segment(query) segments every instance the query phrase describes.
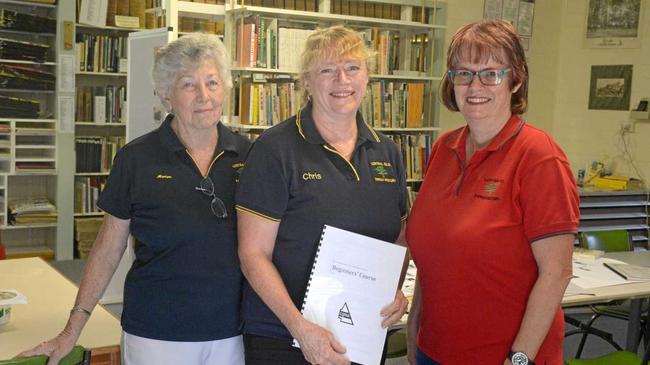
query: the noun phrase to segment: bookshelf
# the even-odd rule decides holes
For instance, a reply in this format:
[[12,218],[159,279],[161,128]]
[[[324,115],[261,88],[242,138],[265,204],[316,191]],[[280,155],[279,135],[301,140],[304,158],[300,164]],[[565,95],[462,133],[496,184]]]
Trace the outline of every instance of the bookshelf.
[[[368,91],[360,109],[367,123],[392,138],[401,149],[407,171],[407,182],[416,190],[422,180],[431,144],[439,132],[437,90],[444,71],[443,50],[447,3],[440,1],[417,2],[405,1],[364,1],[340,0],[328,1],[298,0],[253,0],[251,4],[225,3],[226,29],[225,41],[233,56],[233,72],[235,87],[224,117],[232,127],[253,135],[295,114],[303,102],[296,83],[298,54],[311,30],[315,28],[341,24],[361,32],[369,46],[377,52],[377,72],[370,75]],[[291,105],[285,109],[277,106],[287,104]]]
[[0,0],[0,16],[3,20],[0,27],[0,76],[3,85],[0,89],[0,232],[8,257],[38,256],[48,259],[54,258],[57,246],[58,165],[57,154],[59,146],[58,123],[56,116],[57,86],[57,5],[34,3],[27,1]]
[[[125,144],[127,119],[127,80],[128,58],[127,50],[129,33],[142,30],[150,19],[145,19],[145,0],[131,2],[119,0],[110,3],[116,8],[107,10],[106,26],[82,24],[77,17],[75,24],[75,77],[74,158],[73,175],[73,203],[72,212],[75,234],[75,250],[82,255],[86,254],[94,238],[93,232],[87,232],[89,226],[97,228],[96,220],[104,215],[97,206],[96,201],[106,182],[116,151]],[[138,17],[141,28],[116,27],[115,15]],[[84,242],[78,241],[82,230],[85,236]]]
[[[361,109],[367,122],[390,137],[399,145],[406,163],[408,183],[416,191],[422,179],[431,144],[439,132],[439,104],[437,100],[437,91],[444,72],[443,52],[447,13],[447,2],[441,1],[389,0],[385,1],[321,0],[264,0],[212,2],[205,0],[198,2],[167,0],[153,1],[146,13],[165,19],[161,22],[170,26],[173,39],[185,33],[179,30],[188,18],[224,22],[224,42],[231,53],[234,87],[227,100],[223,121],[231,127],[253,138],[264,130],[295,114],[302,102],[296,83],[297,69],[290,61],[298,59],[299,38],[304,41],[310,30],[320,27],[342,24],[362,33],[370,46],[378,51],[378,72],[370,76],[369,90]],[[421,104],[406,103],[407,98],[411,100],[423,100]],[[253,24],[259,32],[251,31],[248,24]],[[276,105],[290,105],[281,110]],[[245,59],[243,55],[256,55]],[[259,103],[260,98],[267,102]]]

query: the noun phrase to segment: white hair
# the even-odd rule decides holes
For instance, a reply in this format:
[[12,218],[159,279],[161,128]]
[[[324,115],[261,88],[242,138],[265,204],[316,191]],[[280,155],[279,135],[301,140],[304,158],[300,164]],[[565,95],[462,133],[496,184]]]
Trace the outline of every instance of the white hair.
[[226,93],[233,87],[228,51],[217,35],[198,33],[193,33],[182,37],[156,50],[152,73],[153,87],[164,105],[169,108],[167,100],[177,79],[182,73],[200,68],[204,62],[210,62],[214,64],[224,85]]

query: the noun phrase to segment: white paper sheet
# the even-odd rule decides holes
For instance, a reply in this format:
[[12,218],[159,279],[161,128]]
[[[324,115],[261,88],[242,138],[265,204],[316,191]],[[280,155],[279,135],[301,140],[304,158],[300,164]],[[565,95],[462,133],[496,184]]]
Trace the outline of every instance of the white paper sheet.
[[629,283],[627,281],[603,265],[604,262],[617,263],[622,263],[621,261],[607,258],[600,258],[595,260],[573,259],[573,274],[574,276],[571,281],[573,285],[583,289],[587,289]]
[[351,361],[367,365],[375,365],[380,363],[386,332],[381,326],[382,318],[380,314],[381,309],[391,303],[394,299],[406,250],[404,247],[329,226],[325,226],[302,311],[305,318],[328,329],[347,349],[346,355]]

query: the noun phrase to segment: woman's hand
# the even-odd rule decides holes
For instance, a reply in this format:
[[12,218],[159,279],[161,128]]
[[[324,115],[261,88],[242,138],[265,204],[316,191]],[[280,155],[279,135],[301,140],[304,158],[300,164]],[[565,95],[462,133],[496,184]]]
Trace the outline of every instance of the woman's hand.
[[386,307],[381,310],[380,315],[385,318],[382,322],[382,327],[387,328],[395,323],[400,320],[406,311],[408,307],[408,301],[401,290],[397,289],[394,301]]
[[17,355],[16,358],[29,357],[39,355],[44,355],[50,357],[46,365],[58,365],[59,361],[72,351],[73,348],[76,343],[78,337],[69,332],[66,327],[60,334],[53,338],[40,344],[33,348]]
[[303,320],[297,332],[294,336],[300,344],[300,348],[305,358],[310,364],[327,365],[350,365],[350,360],[344,355],[346,348],[336,340],[332,333],[328,331],[324,328],[307,320]]

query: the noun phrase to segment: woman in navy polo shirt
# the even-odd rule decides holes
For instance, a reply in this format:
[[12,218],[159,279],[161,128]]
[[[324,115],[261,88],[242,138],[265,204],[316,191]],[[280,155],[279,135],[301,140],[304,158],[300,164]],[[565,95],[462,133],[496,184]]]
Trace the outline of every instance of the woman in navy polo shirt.
[[[315,31],[307,40],[301,63],[300,82],[310,100],[297,115],[263,133],[252,148],[238,188],[237,201],[239,252],[243,272],[248,280],[244,287],[242,314],[246,364],[348,364],[344,347],[325,329],[304,319],[299,310],[306,290],[309,273],[324,223],[386,241],[403,243],[401,234],[406,213],[405,176],[400,153],[394,143],[365,124],[358,110],[366,89],[374,55],[355,31],[339,26]],[[407,302],[399,289],[394,301],[377,314],[377,322],[387,326],[397,321],[405,311]],[[293,337],[300,343],[300,349],[291,347]]]
[[159,128],[129,143],[118,152],[106,186],[98,203],[105,213],[104,221],[88,259],[76,300],[67,324],[60,335],[21,355],[45,354],[50,357],[49,365],[56,364],[72,348],[117,266],[126,247],[129,233],[135,238],[135,261],[126,278],[122,319],[123,335],[123,357],[126,364],[243,364],[243,346],[239,328],[240,287],[242,279],[236,249],[236,227],[234,209],[234,189],[250,143],[220,124],[225,93],[232,87],[227,51],[215,35],[195,34],[185,36],[159,49],[156,54],[153,75],[155,89],[170,113]]

